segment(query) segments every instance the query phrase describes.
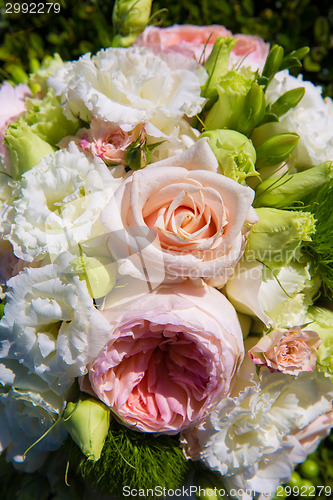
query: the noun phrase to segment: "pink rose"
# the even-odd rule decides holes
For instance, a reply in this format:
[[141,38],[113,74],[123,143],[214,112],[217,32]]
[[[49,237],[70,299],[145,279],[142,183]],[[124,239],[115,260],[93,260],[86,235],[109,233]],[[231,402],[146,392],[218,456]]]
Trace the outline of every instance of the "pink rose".
[[269,43],[265,43],[263,39],[259,37],[254,35],[237,34],[232,37],[238,40],[237,41],[231,53],[230,59],[230,63],[237,65],[242,59],[244,59],[243,66],[250,66],[253,70],[262,69],[263,67],[270,49]]
[[301,372],[306,371],[313,371],[316,364],[316,350],[320,347],[321,340],[319,336],[316,332],[309,330],[304,330],[299,326],[295,326],[289,330],[285,329],[277,329],[264,336],[260,340],[249,352],[251,358],[255,364],[267,366],[271,371],[279,371],[291,375],[297,375]]
[[157,283],[183,278],[205,278],[210,285],[221,286],[225,283],[243,253],[249,226],[257,221],[256,213],[251,207],[254,191],[216,172],[219,164],[204,138],[196,143],[184,153],[155,163],[129,176],[121,185],[102,214],[102,222],[112,235],[109,239],[110,250],[117,261],[120,273]]
[[90,125],[90,129],[80,129],[76,136],[65,137],[58,146],[65,148],[72,139],[80,148],[94,156],[101,157],[107,164],[125,164],[125,155],[127,147],[136,141],[143,130],[144,124],[140,124],[131,130],[125,131],[117,125],[93,117]]
[[[162,432],[173,434],[204,418],[229,393],[234,375],[243,357],[243,347],[242,334],[235,310],[225,297],[215,289],[206,285],[196,286],[189,281],[171,287],[165,286],[126,302],[119,302],[101,312],[111,325],[110,339],[90,367],[88,375],[81,382],[82,389],[89,391],[88,378],[94,393],[129,425],[146,432]],[[94,348],[100,339],[93,338]]]
[[6,146],[3,143],[5,132],[9,124],[15,121],[22,113],[26,111],[25,104],[25,97],[31,97],[31,92],[28,86],[21,84],[13,87],[5,81],[0,89],[0,159],[8,172],[10,168],[9,158]]
[[198,63],[202,57],[204,52],[206,59],[209,55],[218,36],[230,36],[233,34],[223,26],[214,25],[210,26],[175,25],[167,28],[160,28],[152,26],[147,27],[138,37],[136,43],[139,45],[148,47],[155,53],[171,51],[178,52],[186,56],[194,58]]
[[231,65],[236,64],[240,61],[245,58],[244,65],[250,66],[255,70],[263,67],[265,61],[269,51],[269,44],[258,36],[239,34],[234,35],[223,26],[216,25],[206,26],[180,25],[176,25],[166,28],[161,28],[150,26],[145,29],[137,38],[137,44],[148,47],[155,53],[172,51],[179,52],[186,56],[194,58],[198,62],[202,62],[207,59],[211,52],[217,37],[225,36],[229,36],[238,40],[232,51],[230,59]]

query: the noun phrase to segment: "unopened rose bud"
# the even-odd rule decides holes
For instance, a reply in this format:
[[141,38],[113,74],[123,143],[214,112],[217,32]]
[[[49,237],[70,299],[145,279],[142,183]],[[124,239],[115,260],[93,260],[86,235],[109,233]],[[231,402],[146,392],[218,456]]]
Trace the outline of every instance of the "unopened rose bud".
[[310,194],[313,190],[326,183],[333,178],[333,162],[328,161],[322,164],[304,171],[293,174],[288,174],[280,176],[267,178],[257,186],[254,207],[259,207],[266,206],[278,208],[284,208],[289,207],[298,201]]
[[20,178],[22,174],[38,164],[43,157],[54,152],[55,150],[50,144],[42,139],[30,129],[32,128],[20,120],[16,123],[10,125],[6,131],[4,141],[7,147],[10,157],[12,177],[16,180]]
[[209,76],[202,90],[202,96],[210,98],[217,94],[216,86],[221,76],[225,74],[228,70],[230,54],[237,41],[237,40],[227,36],[225,37],[218,37],[214,45],[213,49],[204,66]]
[[296,147],[299,140],[299,135],[292,133],[287,133],[285,134],[279,134],[269,138],[260,145],[257,149],[257,154],[256,169],[260,168],[274,166],[279,164],[284,161],[288,160],[289,156]]
[[96,299],[106,296],[114,287],[116,283],[116,270],[113,262],[108,259],[89,257],[83,255],[72,262],[71,267],[73,272],[79,275],[80,279],[86,279],[88,290],[91,296]]
[[235,180],[241,183],[249,176],[258,176],[254,166],[256,159],[256,152],[251,140],[244,135],[234,130],[220,129],[204,132],[200,137],[208,137],[209,141],[208,142],[219,163],[220,170],[222,174]]
[[100,401],[93,398],[89,398],[76,403],[69,402],[66,407],[63,418],[64,425],[74,441],[80,448],[83,454],[87,456],[88,460],[96,461],[100,459],[101,454],[109,428],[110,422],[110,409]]

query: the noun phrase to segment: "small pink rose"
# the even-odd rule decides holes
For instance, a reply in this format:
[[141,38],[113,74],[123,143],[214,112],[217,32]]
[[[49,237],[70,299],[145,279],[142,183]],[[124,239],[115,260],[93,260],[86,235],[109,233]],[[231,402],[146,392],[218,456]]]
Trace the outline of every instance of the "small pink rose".
[[217,161],[205,139],[201,139],[184,153],[152,164],[141,170],[135,172],[124,181],[102,214],[102,222],[112,236],[109,240],[110,251],[117,260],[120,273],[130,275],[146,281],[148,276],[152,282],[157,283],[184,278],[205,278],[210,285],[221,286],[226,282],[243,252],[250,226],[257,221],[256,213],[251,207],[254,193],[251,188],[243,186],[229,178],[217,173]]
[[31,97],[31,91],[27,85],[21,84],[14,87],[6,82],[4,82],[0,89],[0,159],[3,163],[7,171],[10,171],[10,167],[9,158],[6,146],[3,143],[5,132],[9,124],[15,121],[22,113],[26,111],[25,102],[26,97]]
[[74,141],[82,149],[94,156],[100,157],[108,164],[125,164],[125,155],[127,147],[138,139],[144,128],[144,124],[140,124],[133,129],[125,132],[121,127],[110,122],[106,122],[102,120],[93,117],[89,129],[84,128],[79,130],[76,136],[65,137],[60,143],[60,147],[66,147],[70,141]]
[[285,329],[276,329],[263,337],[260,340],[249,352],[251,358],[255,364],[267,366],[271,371],[279,371],[291,375],[297,375],[301,372],[306,371],[313,371],[316,364],[316,350],[320,347],[321,340],[319,336],[316,332],[309,330],[304,330],[299,326],[295,326],[289,330]]
[[[176,433],[202,419],[224,398],[229,394],[234,375],[243,357],[243,343],[241,330],[235,310],[225,297],[215,289],[206,285],[196,286],[190,281],[170,287],[165,286],[126,302],[117,303],[102,312],[111,325],[110,339],[90,367],[88,376],[92,389],[97,396],[128,424],[143,432],[155,432]],[[81,381],[81,388],[89,391],[87,377]],[[98,345],[99,339],[91,337],[93,343]]]

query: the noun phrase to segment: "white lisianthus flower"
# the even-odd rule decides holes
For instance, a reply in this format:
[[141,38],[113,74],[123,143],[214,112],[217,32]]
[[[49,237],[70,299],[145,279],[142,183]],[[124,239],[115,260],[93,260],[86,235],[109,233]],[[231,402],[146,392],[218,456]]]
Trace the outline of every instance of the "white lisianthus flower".
[[310,276],[310,263],[300,263],[292,262],[287,265],[274,268],[272,263],[272,271],[258,262],[249,262],[243,258],[236,267],[235,272],[228,281],[225,288],[226,295],[237,311],[258,318],[265,324],[270,324],[276,328],[304,324],[306,320],[307,309],[312,303],[312,299],[320,285],[319,278]]
[[180,54],[166,54],[156,55],[147,48],[138,46],[127,48],[110,48],[101,50],[94,57],[87,53],[77,61],[67,63],[48,79],[48,83],[62,99],[66,117],[78,116],[88,122],[94,116],[117,124],[124,130],[130,130],[140,123],[146,122],[146,130],[149,135],[155,128],[168,134],[184,115],[193,116],[201,111],[204,101],[200,96],[200,89],[208,76],[204,68],[192,60]]
[[27,472],[32,472],[39,469],[44,462],[49,451],[53,451],[60,447],[67,434],[61,422],[57,423],[51,432],[50,432],[25,455],[24,454],[54,423],[62,413],[64,406],[63,398],[55,394],[44,381],[35,374],[30,374],[27,369],[15,360],[0,360],[0,381],[3,388],[0,395],[0,452],[6,451],[6,460],[12,462],[14,466]]
[[[332,409],[333,383],[317,373],[302,373],[297,377],[264,371],[260,380],[255,373],[255,369],[248,356],[245,356],[238,378],[229,398],[222,401],[217,409],[212,412],[204,422],[195,429],[183,433],[183,443],[186,455],[192,459],[200,459],[210,468],[219,472],[234,485],[244,489],[251,489],[259,493],[274,493],[280,482],[288,481],[295,465],[305,460],[307,454],[296,437],[297,432],[305,427],[322,415],[328,414]],[[253,340],[245,341],[246,347],[251,347]]]
[[75,378],[85,374],[87,364],[95,358],[98,353],[94,351],[94,343],[87,341],[91,330],[102,339],[108,340],[110,328],[109,324],[95,307],[87,289],[85,281],[80,281],[78,277],[69,273],[62,273],[57,264],[51,264],[40,268],[27,268],[18,275],[8,281],[7,301],[5,308],[5,313],[0,323],[0,358],[17,359],[32,372],[40,377],[58,394],[63,394],[73,383]]
[[70,249],[74,251],[79,243],[97,236],[102,229],[98,222],[100,213],[110,199],[120,181],[113,177],[102,160],[98,158],[88,159],[72,142],[67,150],[60,150],[42,159],[40,163],[23,175],[17,195],[13,201],[8,203],[1,225],[7,239],[12,243],[15,255],[19,258],[30,262],[34,260],[41,260],[48,254],[56,256]]
[[274,78],[267,88],[266,97],[267,102],[271,104],[275,102],[284,92],[300,87],[305,87],[305,93],[299,104],[280,117],[279,122],[266,124],[258,128],[255,132],[253,138],[254,142],[261,142],[271,136],[276,134],[285,133],[297,133],[300,138],[298,145],[292,155],[292,159],[295,163],[296,168],[305,168],[313,166],[332,159],[333,155],[333,108],[332,101],[328,98],[324,99],[321,94],[322,90],[320,86],[316,86],[312,83],[308,81],[303,81],[302,76],[295,77],[290,75],[287,69],[276,74]]

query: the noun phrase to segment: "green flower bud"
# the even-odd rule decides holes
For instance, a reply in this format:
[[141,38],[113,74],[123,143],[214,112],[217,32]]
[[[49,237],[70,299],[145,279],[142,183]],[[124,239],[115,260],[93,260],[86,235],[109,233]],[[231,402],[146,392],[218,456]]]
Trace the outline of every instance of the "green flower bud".
[[241,131],[242,127],[241,119],[244,119],[246,99],[255,79],[255,73],[249,68],[243,67],[238,70],[231,70],[225,74],[216,87],[218,95],[218,99],[209,112],[205,120],[205,130],[221,129],[226,128]]
[[9,126],[6,131],[4,141],[8,149],[11,163],[11,171],[12,177],[16,180],[20,178],[22,174],[38,164],[43,157],[54,152],[56,150],[50,144],[39,137],[29,126],[19,119],[19,121]]
[[125,36],[133,34],[137,35],[142,32],[148,23],[150,15],[152,0],[116,0],[113,11],[112,19],[113,25],[117,34],[120,34]]
[[304,241],[311,241],[311,238],[315,231],[315,220],[313,216],[310,212],[291,211],[263,207],[256,210],[259,217],[259,222],[253,226],[249,235],[245,253],[246,260],[253,261],[268,262],[273,261],[280,265],[289,263],[293,258],[298,256],[300,244]]
[[125,155],[125,161],[127,165],[133,170],[137,170],[146,166],[150,162],[151,154],[149,147],[146,145],[146,141],[144,131],[135,142],[127,147]]
[[61,106],[57,97],[54,96],[53,88],[49,88],[44,99],[27,99],[27,113],[22,117],[22,121],[26,122],[30,127],[32,131],[39,135],[44,140],[54,146],[64,137],[68,135],[74,135],[79,127],[79,120],[70,120],[65,117]]
[[251,140],[244,135],[236,131],[224,129],[222,130],[218,129],[203,133],[200,137],[208,137],[209,141],[208,142],[219,163],[220,170],[222,174],[235,180],[241,183],[244,183],[245,179],[250,176],[256,176],[260,175],[255,171],[256,152]]
[[311,322],[310,328],[318,333],[322,340],[322,342],[317,352],[317,363],[316,368],[321,372],[328,376],[333,380],[333,311],[320,307],[313,307],[315,306],[309,308],[306,320]]
[[244,105],[240,113],[238,124],[238,130],[249,137],[252,133],[253,129],[261,122],[265,114],[266,104],[264,92],[261,86],[260,87],[257,83],[253,83],[245,99]]
[[267,178],[257,186],[254,207],[271,206],[269,207],[282,208],[289,207],[309,194],[318,187],[326,183],[333,178],[333,162],[328,161],[320,165],[311,168],[305,171],[294,174],[288,174],[280,176]]
[[63,424],[71,436],[74,441],[80,448],[83,454],[87,456],[88,460],[96,461],[99,460],[110,425],[110,409],[100,401],[93,398],[88,398],[79,402],[80,404],[69,402],[66,407],[63,418]]
[[40,68],[31,75],[30,74],[30,79],[29,83],[30,87],[34,89],[34,96],[38,92],[42,92],[43,96],[47,92],[48,88],[47,83],[47,78],[59,68],[63,66],[64,64],[60,56],[57,53],[52,56],[47,56],[44,58]]
[[303,97],[305,93],[305,87],[297,87],[286,92],[275,101],[269,108],[269,112],[274,114],[278,116],[282,116],[284,114],[290,109],[296,106],[300,102]]
[[71,268],[74,273],[78,274],[80,279],[86,280],[89,293],[94,298],[100,298],[106,296],[114,287],[116,283],[116,270],[113,262],[108,259],[89,257],[83,255],[71,262]]
[[210,98],[217,95],[216,86],[222,75],[227,74],[228,69],[230,54],[237,40],[227,36],[225,37],[218,37],[214,45],[213,49],[204,66],[209,76],[202,90],[202,96]]
[[289,156],[294,149],[297,145],[299,138],[298,134],[289,133],[284,134],[279,134],[269,138],[260,145],[257,149],[257,155],[256,168],[268,167],[277,165],[288,159]]
[[277,45],[274,45],[270,50],[270,51],[266,59],[266,61],[262,72],[262,76],[266,77],[269,79],[273,78],[273,77],[280,69],[284,54],[284,50],[281,46]]

